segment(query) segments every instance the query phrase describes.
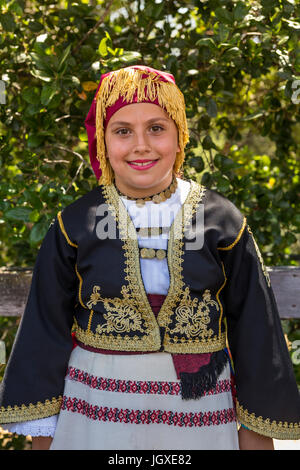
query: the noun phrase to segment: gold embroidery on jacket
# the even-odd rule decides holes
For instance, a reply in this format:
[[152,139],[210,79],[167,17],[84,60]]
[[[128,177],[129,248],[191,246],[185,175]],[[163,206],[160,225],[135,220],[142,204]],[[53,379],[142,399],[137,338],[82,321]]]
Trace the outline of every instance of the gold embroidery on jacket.
[[87,328],[87,333],[90,334],[91,332],[91,325],[94,312],[95,311],[91,310],[89,317]]
[[90,308],[99,302],[103,303],[106,313],[103,314],[103,318],[107,321],[106,322],[97,326],[96,331],[98,334],[115,332],[119,333],[135,331],[139,331],[143,333],[142,322],[141,316],[137,308],[136,303],[130,292],[128,286],[122,286],[121,293],[123,298],[103,298],[100,293],[100,286],[94,286],[93,291],[90,297],[90,301],[86,304]]
[[90,299],[88,303],[87,301],[87,307],[91,309],[92,307],[93,306],[97,304],[101,299],[101,296],[99,292],[100,288],[99,286],[94,286],[93,288],[93,292],[90,296]]
[[[198,327],[201,334],[197,336],[192,335],[193,330],[191,326],[187,337],[178,331],[178,335],[171,335],[170,329],[175,311],[184,300],[186,286],[182,277],[183,249],[183,241],[184,231],[192,222],[192,218],[203,198],[206,189],[191,181],[191,187],[185,202],[177,214],[170,230],[167,261],[170,268],[170,288],[156,320],[145,291],[140,269],[140,261],[137,234],[132,221],[114,186],[110,185],[103,187],[103,194],[109,209],[118,224],[118,228],[123,245],[125,261],[125,276],[126,286],[121,287],[122,298],[102,298],[99,286],[94,286],[93,291],[87,304],[90,309],[99,302],[103,304],[105,312],[101,314],[105,320],[101,325],[100,321],[95,332],[85,330],[76,324],[76,335],[80,341],[95,347],[107,349],[135,351],[158,351],[161,346],[160,327],[164,327],[163,349],[167,352],[174,353],[194,353],[218,351],[226,346],[226,338],[224,333],[213,335],[208,327],[210,320],[208,305],[214,305],[219,312],[221,306],[218,298],[212,300],[210,292],[206,291],[203,300],[196,300],[200,309],[195,315],[199,323]],[[201,322],[196,315],[202,315]],[[180,328],[175,322],[174,328]],[[133,333],[138,331],[139,335]],[[91,315],[89,325],[91,325]]]
[[176,327],[169,331],[171,334],[178,333],[183,334],[188,338],[199,337],[203,339],[211,338],[213,335],[213,330],[208,328],[208,324],[210,323],[210,306],[215,306],[218,311],[219,307],[217,302],[211,299],[211,293],[207,288],[203,294],[203,300],[201,301],[197,298],[191,299],[189,287],[186,287],[181,300],[178,306],[175,310],[175,315]]
[[273,420],[269,419],[270,418],[265,419],[261,416],[257,416],[253,413],[251,413],[246,409],[237,401],[236,406],[237,417],[239,421],[251,430],[265,436],[270,437],[276,439],[300,439],[300,422],[296,423],[291,423]]
[[34,420],[58,414],[60,410],[62,400],[62,396],[57,396],[59,397],[54,397],[50,400],[46,399],[44,403],[38,402],[35,404],[30,403],[29,405],[22,404],[21,406],[16,406],[0,407],[0,423],[8,423],[26,421],[30,420]]
[[263,258],[260,251],[256,241],[249,225],[247,225],[248,232],[249,232],[253,241],[257,255],[261,265],[264,276],[265,276],[268,287],[272,286],[271,285],[271,283],[270,278],[264,263]]

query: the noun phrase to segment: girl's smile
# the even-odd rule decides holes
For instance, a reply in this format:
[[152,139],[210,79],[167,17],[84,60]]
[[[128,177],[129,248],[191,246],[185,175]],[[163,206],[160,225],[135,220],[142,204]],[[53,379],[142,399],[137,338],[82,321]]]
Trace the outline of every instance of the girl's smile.
[[158,160],[134,160],[136,161],[128,162],[129,166],[130,166],[136,170],[140,171],[144,171],[150,168],[156,164]]

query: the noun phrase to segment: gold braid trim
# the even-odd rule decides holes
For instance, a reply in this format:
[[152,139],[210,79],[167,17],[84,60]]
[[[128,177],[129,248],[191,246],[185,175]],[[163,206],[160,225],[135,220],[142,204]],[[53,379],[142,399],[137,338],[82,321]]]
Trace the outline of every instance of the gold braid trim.
[[141,338],[137,335],[118,334],[114,335],[105,333],[99,325],[95,333],[90,330],[92,319],[92,312],[90,315],[87,330],[82,329],[75,321],[76,337],[84,344],[103,349],[107,349],[125,351],[158,351],[160,347],[160,332],[155,317],[148,300],[144,287],[140,271],[140,262],[137,235],[134,225],[124,205],[120,199],[114,185],[106,185],[103,189],[104,197],[110,211],[118,224],[120,235],[123,245],[125,260],[125,278],[127,285],[122,287],[121,294],[123,294],[123,298],[109,299],[102,299],[98,291],[98,286],[94,286],[94,290],[90,301],[84,306],[81,296],[82,280],[76,266],[76,273],[80,280],[79,299],[82,306],[91,309],[98,301],[102,300],[106,311],[107,320],[109,317],[110,304],[117,305],[122,314],[122,301],[124,304],[124,295],[130,298],[131,303],[126,299],[127,304],[136,314],[136,318],[143,321],[145,325],[145,333]]
[[264,261],[257,243],[255,239],[251,229],[249,225],[247,225],[248,232],[249,232],[255,247],[256,252],[261,265],[262,270],[266,280],[268,287],[272,286],[271,285],[271,283],[269,275],[264,263]]
[[50,400],[47,399],[44,403],[38,402],[35,404],[24,405],[11,407],[12,406],[4,407],[0,407],[0,423],[4,424],[5,423],[19,422],[38,419],[48,417],[59,413],[62,401],[62,396],[56,398],[55,397]]
[[106,115],[106,109],[115,104],[117,100],[121,97],[128,103],[132,103],[136,91],[138,103],[146,100],[153,101],[158,99],[159,105],[164,108],[170,117],[174,121],[177,126],[178,132],[178,142],[180,150],[177,154],[174,166],[174,173],[178,174],[185,158],[184,149],[189,139],[189,135],[185,110],[185,104],[184,97],[177,85],[172,82],[165,82],[155,73],[144,70],[129,68],[125,68],[113,72],[108,76],[104,78],[102,82],[96,97],[96,127],[97,149],[97,158],[99,161],[102,172],[99,183],[109,186],[113,181],[114,174],[108,159],[106,157],[104,134],[104,122]]
[[238,421],[249,429],[262,435],[276,439],[290,439],[288,440],[300,439],[300,422],[298,423],[278,422],[274,420],[272,422],[269,418],[265,419],[260,416],[258,417],[253,413],[248,413],[250,412],[242,407],[237,400],[236,405],[236,410]]
[[245,228],[247,223],[247,221],[246,217],[244,217],[242,226],[236,238],[233,243],[226,247],[218,247],[218,250],[230,250],[237,244],[240,239]]
[[78,297],[80,303],[83,308],[87,309],[87,308],[83,302],[82,297],[82,288],[83,280],[80,274],[79,275],[77,264],[75,266],[75,271],[77,276],[79,280]]
[[216,295],[217,301],[220,307],[220,311],[219,326],[219,339],[222,335],[221,328],[223,317],[223,307],[221,302],[219,298],[219,295],[221,291],[225,286],[227,281],[227,279],[223,262],[221,262],[224,276],[224,282],[218,291]]
[[[184,231],[188,228],[192,221],[193,216],[196,211],[199,204],[202,203],[206,191],[205,187],[191,181],[191,187],[185,202],[176,217],[171,227],[168,248],[168,257],[167,257],[170,274],[170,285],[168,294],[163,304],[157,317],[158,324],[162,327],[166,327],[163,343],[164,347],[164,351],[171,353],[197,353],[218,351],[222,349],[226,346],[226,340],[225,333],[221,333],[217,336],[210,338],[203,338],[199,337],[186,339],[183,337],[179,339],[175,336],[171,336],[169,326],[172,320],[172,316],[180,307],[180,303],[184,298],[184,294],[188,292],[182,275],[183,265],[184,246],[183,239]],[[221,304],[217,298],[220,308]],[[218,293],[224,287],[222,286]]]
[[61,210],[57,215],[58,223],[59,221],[60,228],[62,232],[65,237],[68,244],[73,247],[78,248],[78,245],[72,242],[68,236],[68,235],[65,229],[62,218],[61,214]]

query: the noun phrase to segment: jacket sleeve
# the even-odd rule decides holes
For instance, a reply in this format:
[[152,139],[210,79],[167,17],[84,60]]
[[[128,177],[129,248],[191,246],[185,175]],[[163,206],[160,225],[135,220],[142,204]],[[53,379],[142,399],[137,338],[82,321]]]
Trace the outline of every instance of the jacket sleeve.
[[71,333],[73,322],[73,314],[76,297],[77,279],[75,269],[77,246],[68,236],[64,228],[60,212],[52,225],[51,225],[39,251],[33,273],[31,286],[25,310],[18,330],[0,389],[0,423],[11,423],[39,419],[57,414],[60,409],[64,384],[64,380],[70,354],[72,350],[72,340]]
[[259,434],[278,439],[300,439],[300,398],[288,350],[282,329],[276,302],[268,274],[264,265],[263,259],[246,219],[241,219],[241,228],[234,241],[218,248],[223,264],[227,280],[224,292],[228,341],[233,360],[237,397],[236,403],[237,417],[240,423]]

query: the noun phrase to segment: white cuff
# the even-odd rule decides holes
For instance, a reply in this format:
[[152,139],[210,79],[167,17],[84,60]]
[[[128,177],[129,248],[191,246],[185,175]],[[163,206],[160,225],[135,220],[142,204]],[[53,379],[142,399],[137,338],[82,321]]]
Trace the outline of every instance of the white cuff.
[[26,436],[29,435],[33,437],[42,436],[49,436],[53,437],[54,435],[57,423],[58,415],[50,416],[50,417],[34,420],[17,423],[1,424],[1,426],[4,430]]

